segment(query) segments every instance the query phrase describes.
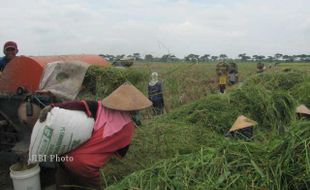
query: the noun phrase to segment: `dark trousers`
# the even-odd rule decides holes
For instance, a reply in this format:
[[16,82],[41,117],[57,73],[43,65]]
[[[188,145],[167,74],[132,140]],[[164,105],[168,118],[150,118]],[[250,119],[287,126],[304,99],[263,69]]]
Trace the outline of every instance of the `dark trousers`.
[[225,85],[224,84],[220,84],[219,87],[220,92],[223,93],[224,93],[225,89]]
[[59,190],[83,190],[88,189],[88,190],[92,189],[96,190],[100,190],[100,184],[94,184],[87,179],[72,172],[67,169],[62,163],[58,163],[58,165],[56,175],[56,189]]
[[163,114],[164,104],[163,105],[163,100],[159,100],[157,101],[152,101],[153,105],[153,106],[152,110],[153,108],[153,113],[154,115],[158,115]]
[[253,135],[253,127],[249,127],[241,129],[240,129],[234,132],[234,136],[240,139],[244,139],[247,140],[252,139]]

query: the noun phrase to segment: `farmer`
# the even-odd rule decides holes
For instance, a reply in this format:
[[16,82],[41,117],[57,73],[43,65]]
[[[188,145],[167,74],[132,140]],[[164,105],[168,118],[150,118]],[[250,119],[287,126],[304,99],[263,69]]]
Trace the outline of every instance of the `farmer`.
[[163,113],[164,105],[164,101],[162,89],[162,85],[160,81],[158,79],[158,74],[157,72],[153,72],[151,75],[151,79],[148,85],[148,96],[150,101],[152,101],[153,105],[153,111],[154,115],[158,115]]
[[18,49],[17,44],[13,41],[9,41],[5,43],[3,48],[3,52],[5,56],[1,58],[0,59],[0,72],[2,72],[6,65],[14,58],[15,58],[17,53],[18,53]]
[[229,85],[233,85],[237,83],[238,79],[238,65],[236,63],[232,62],[231,61],[228,65],[228,77]]
[[[59,103],[48,106],[42,110],[39,118],[41,122],[45,120],[49,111],[54,107],[58,107],[66,109],[84,111],[89,117],[93,117],[95,121],[93,132],[91,138],[83,144],[66,155],[71,158],[73,158],[73,162],[60,162],[56,175],[56,185],[57,189],[67,189],[62,185],[75,185],[100,189],[99,169],[104,166],[107,161],[114,155],[121,157],[125,156],[127,152],[135,131],[135,125],[132,120],[132,116],[139,110],[144,109],[152,105],[152,103],[137,89],[129,83],[124,83],[107,97],[101,101],[79,101]],[[67,118],[71,120],[75,118]]]
[[296,111],[298,118],[305,118],[310,119],[310,111],[305,105],[301,105],[297,107],[296,110]]
[[221,71],[219,73],[218,79],[219,85],[219,89],[221,93],[224,93],[226,87],[227,81],[227,74]]
[[229,80],[229,84],[232,85],[236,84],[238,75],[235,71],[230,71],[228,75]]
[[258,62],[257,65],[257,73],[263,73],[266,68],[264,64],[260,62]]
[[253,126],[258,124],[254,121],[242,115],[237,118],[233,125],[225,136],[230,137],[228,136],[234,137],[238,137],[244,139],[251,139],[253,135]]

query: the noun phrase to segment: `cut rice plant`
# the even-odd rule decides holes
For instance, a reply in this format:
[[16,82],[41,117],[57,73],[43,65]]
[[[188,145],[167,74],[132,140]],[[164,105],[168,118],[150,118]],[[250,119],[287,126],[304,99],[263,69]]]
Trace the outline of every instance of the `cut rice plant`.
[[281,136],[265,144],[261,144],[223,139],[217,143],[214,147],[204,147],[198,152],[160,161],[151,167],[134,173],[128,176],[118,183],[107,188],[108,189],[191,189],[281,189],[285,190],[292,189],[310,189],[310,162],[309,158],[310,140],[310,121],[299,121],[290,126],[290,130],[283,139]]
[[290,91],[291,95],[297,100],[299,104],[303,104],[310,108],[310,77],[308,77],[304,82],[299,84],[294,88]]
[[267,89],[272,90],[289,90],[293,88],[304,81],[304,77],[308,74],[307,73],[300,71],[291,71],[289,72],[283,72],[269,73],[259,74],[251,77],[245,81],[243,85],[248,86],[250,86],[261,85]]
[[141,81],[144,81],[147,76],[145,73],[138,70],[129,68],[123,69],[112,67],[106,67],[106,68],[95,66],[90,66],[87,71],[84,80],[83,84],[86,89],[85,91],[90,93],[81,93],[79,98],[97,99],[105,97],[122,84],[127,81],[131,82],[134,85],[142,91],[145,90],[144,86],[140,85]]
[[[309,99],[308,79],[305,75],[295,72],[264,74],[255,76],[224,94],[218,94],[208,95],[196,101],[180,107],[166,115],[157,117],[136,130],[136,134],[126,157],[121,160],[113,159],[101,170],[103,186],[109,189],[260,189],[310,189],[310,127],[310,121],[296,120],[295,115],[295,108],[302,101]],[[237,117],[242,114],[258,122],[255,132],[254,140],[247,142],[236,139],[225,138],[223,134],[231,127]]]

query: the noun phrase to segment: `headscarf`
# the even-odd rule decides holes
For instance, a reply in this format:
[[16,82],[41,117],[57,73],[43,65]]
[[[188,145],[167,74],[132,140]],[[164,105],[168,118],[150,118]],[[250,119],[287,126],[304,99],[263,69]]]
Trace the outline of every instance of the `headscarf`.
[[149,83],[150,86],[154,86],[158,81],[158,73],[156,72],[152,72],[151,77],[151,79]]

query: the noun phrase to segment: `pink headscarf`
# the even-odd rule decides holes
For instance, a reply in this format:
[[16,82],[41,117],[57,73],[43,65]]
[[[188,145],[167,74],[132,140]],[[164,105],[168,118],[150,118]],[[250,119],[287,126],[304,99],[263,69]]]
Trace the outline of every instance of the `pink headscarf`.
[[125,126],[130,122],[132,121],[131,116],[128,112],[116,110],[114,110],[103,107],[101,101],[98,101],[98,104],[97,115],[94,127],[94,131],[96,131],[101,128],[105,128],[103,130],[103,138],[105,138],[109,137],[118,132]]

